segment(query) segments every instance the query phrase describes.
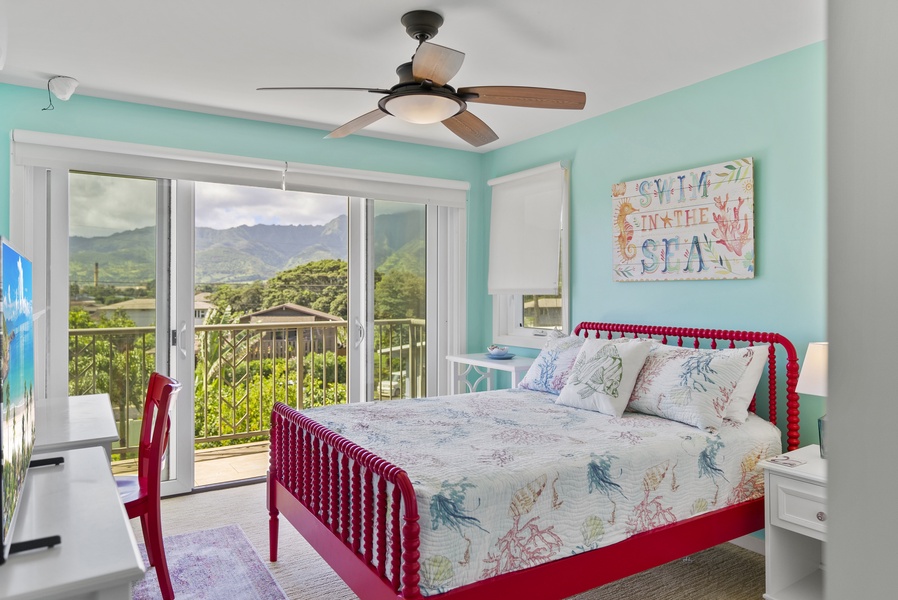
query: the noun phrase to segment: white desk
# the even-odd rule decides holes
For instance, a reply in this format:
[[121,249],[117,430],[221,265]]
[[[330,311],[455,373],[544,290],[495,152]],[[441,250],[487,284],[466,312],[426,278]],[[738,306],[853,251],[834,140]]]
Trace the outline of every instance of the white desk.
[[[516,387],[528,370],[535,358],[515,356],[509,359],[492,359],[487,357],[485,353],[450,355],[446,357],[450,364],[451,377],[450,384],[450,394],[477,391],[481,383],[485,383],[485,390],[495,389],[495,371],[503,371],[511,373],[511,387]],[[478,377],[472,381],[468,378],[473,371]]]
[[[144,575],[144,566],[105,454],[100,447],[73,450],[53,452],[50,456],[64,456],[64,465],[29,469],[13,538],[17,542],[54,535],[61,535],[61,544],[51,549],[40,549],[13,555],[0,568],[0,600],[59,600],[130,600],[132,583]],[[34,459],[49,456],[34,454]]]
[[45,452],[100,446],[106,449],[107,456],[111,456],[112,443],[120,439],[108,394],[88,395],[45,399],[37,401],[36,414],[36,431],[35,452]]

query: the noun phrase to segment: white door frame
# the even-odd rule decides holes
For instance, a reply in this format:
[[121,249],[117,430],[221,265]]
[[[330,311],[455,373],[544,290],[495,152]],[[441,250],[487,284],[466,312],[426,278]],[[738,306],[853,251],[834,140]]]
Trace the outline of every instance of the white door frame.
[[169,284],[171,301],[167,303],[172,313],[164,332],[157,333],[157,343],[164,345],[158,350],[169,355],[169,373],[182,384],[172,416],[172,428],[175,440],[169,458],[169,479],[162,484],[162,494],[184,493],[193,490],[195,465],[194,396],[195,351],[194,347],[195,233],[195,185],[193,181],[178,180],[175,184],[175,192],[169,207],[170,217],[161,221],[170,221],[170,243],[166,242],[163,247],[171,249],[171,258],[162,265],[168,271],[157,276],[157,282],[165,279]]

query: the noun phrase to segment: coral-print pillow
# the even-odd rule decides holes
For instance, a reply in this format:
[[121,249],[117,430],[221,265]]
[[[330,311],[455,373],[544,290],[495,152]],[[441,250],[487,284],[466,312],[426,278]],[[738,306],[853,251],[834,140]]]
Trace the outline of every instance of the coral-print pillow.
[[637,377],[652,346],[650,340],[643,340],[618,338],[613,340],[588,339],[579,352],[567,382],[555,403],[594,411],[619,418],[624,412]]
[[754,396],[769,355],[769,344],[761,344],[745,348],[751,351],[753,355],[735,391],[733,398],[728,406],[724,419],[744,423],[748,418],[748,409]]
[[553,338],[549,340],[517,387],[537,391],[547,392],[558,395],[565,386],[570,372],[579,351],[585,342],[584,338],[573,335]]
[[737,386],[753,356],[753,352],[748,348],[717,350],[680,348],[657,344],[650,352],[637,379],[627,409],[636,412],[654,415],[684,423],[713,432],[721,426],[727,407],[734,395]]

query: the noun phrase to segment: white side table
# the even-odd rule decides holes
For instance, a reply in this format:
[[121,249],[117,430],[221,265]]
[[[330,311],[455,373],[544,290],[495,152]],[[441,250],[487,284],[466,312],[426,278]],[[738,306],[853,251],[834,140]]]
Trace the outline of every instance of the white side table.
[[827,484],[826,461],[820,457],[818,445],[812,445],[781,455],[804,462],[797,466],[789,466],[774,459],[761,462],[765,472],[765,534],[766,600],[818,600],[823,598],[823,548],[827,532],[826,489]]
[[[491,390],[496,388],[495,377],[495,371],[503,371],[511,373],[511,386],[515,388],[533,363],[534,358],[516,356],[509,359],[496,359],[488,358],[485,353],[450,355],[446,357],[449,362],[451,375],[450,386],[450,394],[478,391],[482,389]],[[473,371],[478,377],[472,381],[468,377]],[[485,388],[480,388],[481,383],[485,383]]]

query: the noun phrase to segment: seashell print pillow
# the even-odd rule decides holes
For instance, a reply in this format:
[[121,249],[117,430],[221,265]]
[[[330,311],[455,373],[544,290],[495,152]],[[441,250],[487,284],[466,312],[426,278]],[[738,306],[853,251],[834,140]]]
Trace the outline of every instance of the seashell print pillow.
[[651,341],[646,340],[617,338],[613,340],[587,339],[579,352],[565,386],[555,403],[590,410],[620,418],[626,407],[638,375],[652,346]]
[[712,432],[721,427],[727,407],[734,396],[737,386],[753,356],[750,348],[716,350],[673,347],[657,343],[650,352],[636,381],[627,409],[685,423]]
[[752,357],[743,375],[738,384],[731,401],[726,410],[725,419],[741,423],[747,422],[748,416],[748,409],[754,396],[769,355],[769,344],[759,344],[744,349],[752,352]]
[[566,384],[570,371],[585,340],[578,336],[570,335],[550,338],[517,387],[531,390],[546,392],[558,395]]

